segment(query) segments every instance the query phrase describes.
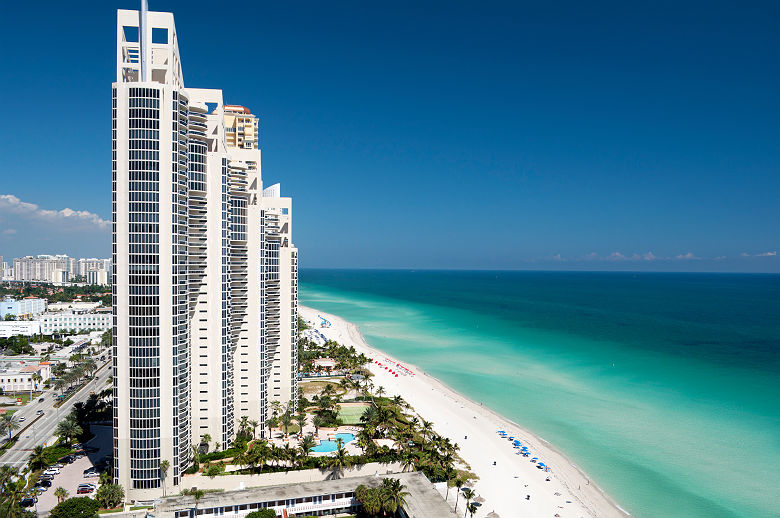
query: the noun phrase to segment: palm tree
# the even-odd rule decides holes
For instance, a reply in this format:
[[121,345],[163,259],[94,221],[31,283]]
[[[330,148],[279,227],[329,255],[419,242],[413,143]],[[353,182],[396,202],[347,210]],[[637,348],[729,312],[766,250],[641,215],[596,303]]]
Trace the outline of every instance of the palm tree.
[[67,490],[62,487],[58,487],[53,493],[56,498],[57,496],[58,503],[62,502],[63,501],[68,498],[69,494]]
[[280,420],[281,424],[284,429],[285,435],[288,435],[288,430],[293,421],[293,419],[290,413],[286,412],[281,415]]
[[194,515],[197,516],[197,512],[199,500],[205,495],[205,491],[200,489],[194,489],[190,491],[190,495],[194,497],[195,503],[195,510]]
[[249,422],[248,416],[242,416],[240,420],[239,427],[239,434],[248,432],[248,426],[249,428],[248,420]]
[[55,430],[55,435],[64,438],[67,444],[71,443],[73,439],[83,434],[83,429],[79,425],[75,419],[69,416],[69,417],[59,423]]
[[471,517],[473,517],[473,515],[477,510],[478,508],[476,504],[474,503],[472,503],[467,506],[468,513],[469,512]]
[[398,509],[406,504],[406,498],[410,494],[404,490],[406,486],[400,483],[400,479],[387,478],[382,481],[383,499],[382,506],[383,510],[392,515],[394,515]]
[[381,398],[385,393],[385,390],[383,386],[379,386],[376,391],[376,395]]
[[433,423],[424,419],[422,419],[421,423],[421,427],[420,431],[423,438],[423,449],[424,451],[425,442],[426,438],[430,435],[433,430]]
[[170,467],[170,463],[167,459],[163,459],[159,465],[160,476],[161,482],[163,486],[163,496],[165,496],[165,490],[166,492],[165,484],[165,480],[167,476],[167,472]]
[[333,469],[333,479],[339,478],[344,469],[349,467],[351,465],[351,461],[344,447],[342,438],[337,438],[337,449],[334,456],[329,458],[327,461],[327,466]]
[[21,506],[21,500],[25,498],[27,493],[26,487],[27,481],[22,477],[14,481],[8,481],[3,489],[2,496],[2,504],[0,507],[3,513],[3,518],[22,518],[30,515],[28,511]]
[[[472,490],[468,488],[465,488],[461,490],[466,500],[466,511],[468,511],[469,504],[472,498],[473,499],[476,495],[476,493]],[[464,518],[465,518],[466,514],[466,512],[464,512]]]
[[306,423],[307,418],[307,414],[305,412],[301,412],[296,415],[295,419],[299,426],[299,434],[303,436],[303,430]]
[[268,419],[267,419],[265,423],[265,424],[268,428],[269,432],[269,439],[274,437],[273,436],[273,429],[277,424],[277,419],[276,417],[272,417]]
[[255,439],[256,429],[259,425],[259,422],[255,420],[250,420],[249,422],[248,420],[248,424],[252,429],[252,437],[253,441]]
[[309,456],[311,451],[311,449],[316,446],[316,442],[311,434],[307,434],[309,435],[304,436],[299,445],[304,462]]
[[29,465],[32,471],[38,470],[43,468],[48,465],[47,458],[44,446],[38,444],[33,450],[29,458]]
[[68,384],[67,380],[61,377],[57,378],[54,382],[54,386],[55,390],[60,391],[61,396],[64,392],[64,390]]
[[465,483],[464,479],[459,477],[455,480],[454,484],[458,490],[456,497],[456,502],[455,511],[457,511],[458,502],[461,491],[461,489]]
[[42,379],[41,375],[36,372],[31,375],[30,399],[31,401],[32,399],[32,395],[34,387],[39,383]]
[[18,421],[13,414],[7,413],[0,416],[0,432],[4,433],[7,432],[9,441],[11,440],[13,431],[17,430],[20,426]]
[[209,448],[209,444],[211,441],[211,437],[209,433],[205,434],[201,437],[201,444],[200,442],[201,450],[205,452],[203,453],[208,453]]

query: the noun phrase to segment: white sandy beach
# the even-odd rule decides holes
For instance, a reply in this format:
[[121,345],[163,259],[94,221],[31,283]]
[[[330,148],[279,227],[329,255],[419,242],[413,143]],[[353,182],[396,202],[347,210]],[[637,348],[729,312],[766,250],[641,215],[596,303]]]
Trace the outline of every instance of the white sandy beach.
[[[523,516],[538,517],[624,517],[629,515],[624,512],[575,466],[549,444],[507,419],[459,394],[411,364],[400,363],[416,375],[400,374],[396,377],[383,367],[399,361],[368,345],[355,325],[336,316],[301,306],[300,316],[328,338],[354,348],[384,365],[371,364],[375,386],[383,386],[388,396],[400,395],[424,418],[433,422],[435,431],[461,446],[459,453],[480,480],[470,485],[485,501],[474,516],[481,518],[493,511],[503,518]],[[518,456],[510,441],[499,436],[496,430],[504,430],[530,448],[531,457]],[[528,459],[536,457],[552,468],[546,474]],[[320,328],[317,315],[322,315],[333,323],[331,328]],[[462,497],[458,507],[459,516],[465,509]],[[455,504],[455,490],[450,490],[450,503]],[[396,368],[394,372],[404,372]]]

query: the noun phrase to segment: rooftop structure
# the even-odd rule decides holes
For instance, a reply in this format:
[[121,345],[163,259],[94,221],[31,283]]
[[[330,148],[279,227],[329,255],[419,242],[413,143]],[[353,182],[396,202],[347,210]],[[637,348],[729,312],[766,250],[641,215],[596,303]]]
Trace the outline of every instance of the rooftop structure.
[[[361,506],[354,496],[355,489],[360,485],[375,487],[381,484],[384,478],[395,478],[400,480],[408,494],[403,515],[412,518],[456,518],[456,515],[424,475],[419,472],[411,472],[290,484],[216,493],[207,493],[197,501],[198,516],[218,516],[241,518],[253,511],[265,508],[274,509],[278,516],[303,515],[334,515],[339,512],[353,512]],[[180,496],[161,499],[155,504],[154,518],[180,518],[189,517],[195,505],[194,497]]]

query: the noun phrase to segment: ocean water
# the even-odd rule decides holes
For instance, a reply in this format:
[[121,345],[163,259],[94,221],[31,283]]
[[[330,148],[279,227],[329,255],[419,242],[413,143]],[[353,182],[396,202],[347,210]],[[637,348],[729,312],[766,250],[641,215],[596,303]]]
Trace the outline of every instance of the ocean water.
[[582,468],[623,507],[637,517],[780,517],[780,275],[754,275],[629,273],[301,270],[300,303],[340,316],[359,325],[368,343],[402,360],[414,363],[468,397],[481,402],[551,442]]

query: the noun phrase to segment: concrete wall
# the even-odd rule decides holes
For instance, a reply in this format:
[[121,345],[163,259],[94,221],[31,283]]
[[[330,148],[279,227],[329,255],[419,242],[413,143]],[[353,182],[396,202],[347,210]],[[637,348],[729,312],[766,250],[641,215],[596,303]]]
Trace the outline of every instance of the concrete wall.
[[[201,474],[184,476],[181,482],[181,488],[215,489],[236,490],[257,487],[327,480],[333,478],[333,472],[329,470],[310,469],[306,470],[248,475],[227,475],[210,478]],[[342,472],[339,478],[351,478],[378,474],[397,473],[402,472],[402,463],[383,464],[377,463],[369,463],[364,465],[353,467]]]

